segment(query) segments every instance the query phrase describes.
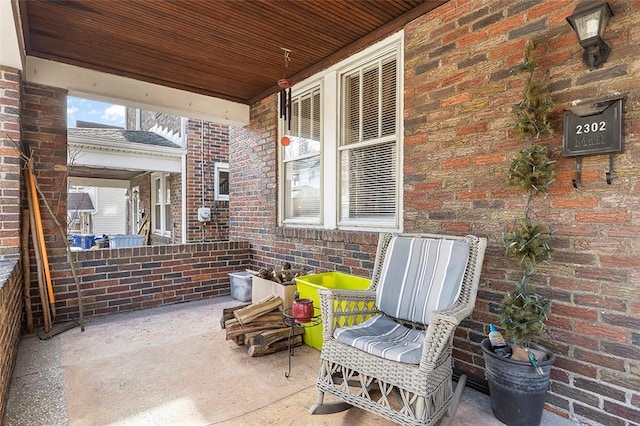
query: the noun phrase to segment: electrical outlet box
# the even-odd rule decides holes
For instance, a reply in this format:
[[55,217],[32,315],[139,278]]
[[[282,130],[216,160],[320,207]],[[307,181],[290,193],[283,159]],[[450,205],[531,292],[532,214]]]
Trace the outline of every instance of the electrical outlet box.
[[198,221],[201,222],[209,222],[211,219],[211,209],[207,207],[202,207],[198,209]]

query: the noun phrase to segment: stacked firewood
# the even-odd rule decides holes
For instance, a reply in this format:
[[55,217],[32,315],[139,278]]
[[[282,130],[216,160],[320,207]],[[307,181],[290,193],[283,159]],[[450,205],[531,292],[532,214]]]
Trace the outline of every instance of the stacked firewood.
[[[250,304],[224,309],[220,325],[226,330],[226,340],[233,340],[240,346],[245,345],[248,349],[248,354],[253,357],[262,356],[302,345],[302,336],[304,329],[298,326],[291,328],[285,321],[282,310],[282,299],[277,296],[270,296],[260,301]],[[292,333],[290,343],[289,341],[290,333]]]
[[255,276],[272,281],[279,283],[293,282],[296,277],[302,276],[307,274],[307,271],[304,269],[293,269],[289,263],[285,262],[283,265],[281,270],[277,270],[269,267],[260,269],[259,271],[255,271],[250,269],[245,270]]

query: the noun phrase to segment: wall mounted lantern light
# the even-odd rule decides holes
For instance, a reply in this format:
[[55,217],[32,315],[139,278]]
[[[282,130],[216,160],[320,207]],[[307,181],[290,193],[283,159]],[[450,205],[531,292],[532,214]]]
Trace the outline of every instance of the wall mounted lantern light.
[[580,44],[585,50],[583,56],[584,63],[589,66],[590,70],[597,68],[603,64],[608,58],[611,49],[604,39],[604,33],[607,23],[609,17],[613,16],[613,11],[608,3],[597,0],[583,0],[577,6],[572,15],[566,18],[568,22],[576,33]]

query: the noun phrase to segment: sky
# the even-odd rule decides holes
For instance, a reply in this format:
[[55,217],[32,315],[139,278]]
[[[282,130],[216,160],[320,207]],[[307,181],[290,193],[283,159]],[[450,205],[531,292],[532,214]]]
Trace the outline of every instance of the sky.
[[69,96],[67,98],[67,127],[76,127],[76,121],[78,120],[124,127],[125,121],[125,107],[117,105]]

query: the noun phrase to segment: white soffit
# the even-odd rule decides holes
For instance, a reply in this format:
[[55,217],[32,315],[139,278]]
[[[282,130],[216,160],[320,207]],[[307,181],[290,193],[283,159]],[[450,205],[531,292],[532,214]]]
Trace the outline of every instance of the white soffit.
[[146,151],[134,152],[132,151],[126,152],[108,149],[101,149],[94,147],[70,144],[68,155],[68,163],[74,166],[79,166],[96,167],[140,171],[153,171],[173,173],[182,173],[182,168],[181,157],[178,155],[153,155]]
[[27,56],[23,78],[27,81],[40,84],[67,89],[72,96],[85,97],[89,96],[93,99],[116,103],[127,106],[219,123],[224,125],[243,126],[249,123],[249,105],[238,103],[181,90],[91,70],[79,67],[33,57]]
[[0,0],[0,65],[2,65],[21,70],[23,69],[23,58],[21,52],[25,51],[21,47],[21,39],[20,42],[17,35],[21,33],[18,25],[17,10],[13,7],[16,2],[7,0]]

